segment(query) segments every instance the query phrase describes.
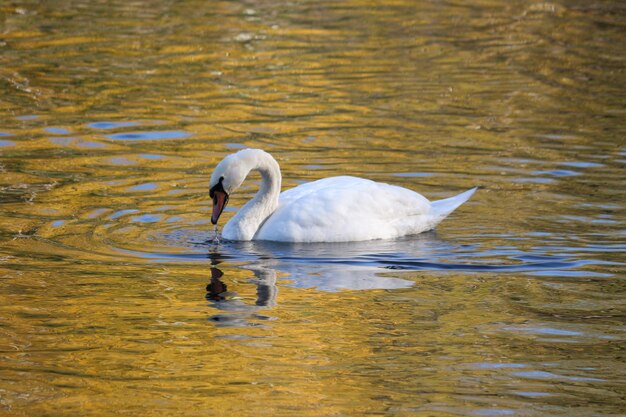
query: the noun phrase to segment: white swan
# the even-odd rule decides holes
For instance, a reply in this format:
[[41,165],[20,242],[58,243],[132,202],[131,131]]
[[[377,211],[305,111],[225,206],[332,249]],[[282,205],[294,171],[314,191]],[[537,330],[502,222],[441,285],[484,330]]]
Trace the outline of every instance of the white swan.
[[242,241],[259,240],[294,242],[342,242],[378,239],[389,239],[431,230],[451,212],[471,197],[476,187],[452,198],[431,202],[421,195],[408,189],[360,178],[345,176],[327,178],[304,184],[281,193],[281,175],[279,165],[271,155],[259,149],[245,149],[224,158],[215,168],[210,181],[210,196],[213,200],[212,223],[216,224],[228,201],[229,195],[239,187],[251,170],[259,171],[263,179],[258,193],[240,209],[225,225],[222,234],[225,239]]

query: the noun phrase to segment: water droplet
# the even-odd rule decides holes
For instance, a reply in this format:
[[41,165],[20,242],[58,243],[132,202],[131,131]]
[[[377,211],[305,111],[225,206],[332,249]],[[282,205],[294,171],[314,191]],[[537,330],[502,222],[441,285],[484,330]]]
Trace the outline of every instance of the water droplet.
[[218,244],[220,243],[219,234],[219,230],[217,225],[215,225],[214,229],[215,235],[212,240],[212,243],[217,245]]

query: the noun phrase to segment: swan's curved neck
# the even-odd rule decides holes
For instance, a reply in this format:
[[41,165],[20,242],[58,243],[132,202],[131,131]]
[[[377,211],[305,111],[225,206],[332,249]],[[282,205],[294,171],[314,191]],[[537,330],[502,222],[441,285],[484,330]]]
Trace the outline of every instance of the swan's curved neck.
[[250,171],[257,170],[261,175],[262,179],[260,188],[253,198],[244,205],[232,219],[228,222],[224,228],[223,234],[227,239],[236,240],[251,240],[262,224],[277,209],[281,186],[281,178],[280,167],[274,158],[270,155],[264,152],[259,152],[252,158],[244,160],[244,169],[247,170],[246,177]]

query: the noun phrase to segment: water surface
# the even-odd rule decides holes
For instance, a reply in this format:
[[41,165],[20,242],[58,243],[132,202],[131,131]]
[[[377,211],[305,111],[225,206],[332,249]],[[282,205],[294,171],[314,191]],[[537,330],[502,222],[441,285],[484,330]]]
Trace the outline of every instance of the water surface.
[[[619,2],[583,1],[370,2],[342,1],[251,2],[151,1],[15,1],[0,6],[0,416],[182,415],[267,416],[387,415],[410,416],[614,416],[623,414],[625,198],[625,8]],[[274,154],[282,167],[284,188],[332,175],[358,175],[411,188],[435,200],[478,186],[478,193],[432,232],[396,240],[340,244],[289,245],[264,242],[239,243],[214,240],[208,185],[211,169],[226,155],[244,147],[261,147]],[[254,175],[231,200],[225,221],[256,191],[260,178]]]

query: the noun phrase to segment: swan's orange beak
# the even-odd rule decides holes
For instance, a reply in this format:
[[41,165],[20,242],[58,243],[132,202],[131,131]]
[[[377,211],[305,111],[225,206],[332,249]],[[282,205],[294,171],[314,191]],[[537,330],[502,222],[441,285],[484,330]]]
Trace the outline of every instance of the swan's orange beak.
[[228,201],[228,194],[222,191],[215,190],[212,194],[213,194],[213,207],[211,220],[212,224],[217,224],[218,220]]

